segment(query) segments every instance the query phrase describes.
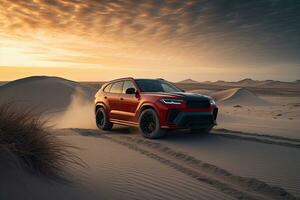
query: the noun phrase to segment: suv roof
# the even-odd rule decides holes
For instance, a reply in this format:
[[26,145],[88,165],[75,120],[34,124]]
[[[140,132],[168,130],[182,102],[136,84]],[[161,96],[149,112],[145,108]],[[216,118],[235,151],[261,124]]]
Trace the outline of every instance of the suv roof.
[[115,82],[115,81],[130,80],[128,79],[133,80],[164,80],[165,82],[165,79],[161,78],[139,78],[127,77],[123,77],[125,78],[121,78],[110,80],[112,81],[108,81],[105,83]]
[[129,80],[136,80],[132,77],[123,77],[125,78],[121,78],[110,80],[112,81],[108,81],[105,83],[107,83],[118,81],[127,80],[131,79]]

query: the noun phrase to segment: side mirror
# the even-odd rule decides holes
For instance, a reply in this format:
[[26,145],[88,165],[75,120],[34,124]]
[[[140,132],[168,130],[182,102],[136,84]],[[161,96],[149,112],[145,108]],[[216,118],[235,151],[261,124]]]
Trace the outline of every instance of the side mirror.
[[124,93],[129,94],[135,94],[136,91],[135,88],[130,88],[126,89],[126,92]]

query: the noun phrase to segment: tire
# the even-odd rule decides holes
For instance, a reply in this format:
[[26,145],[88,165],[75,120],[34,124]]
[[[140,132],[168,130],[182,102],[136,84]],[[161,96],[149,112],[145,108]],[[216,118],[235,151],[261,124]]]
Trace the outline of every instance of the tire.
[[191,133],[198,134],[209,134],[213,127],[211,126],[212,127],[202,128],[194,128],[190,129]]
[[159,118],[156,112],[152,109],[146,109],[140,114],[139,121],[139,129],[143,136],[147,138],[154,139],[161,138],[165,136],[165,131],[160,128],[160,125]]
[[113,123],[109,122],[109,119],[107,114],[105,110],[103,109],[105,108],[99,108],[96,112],[96,124],[99,129],[104,130],[111,130],[113,126]]

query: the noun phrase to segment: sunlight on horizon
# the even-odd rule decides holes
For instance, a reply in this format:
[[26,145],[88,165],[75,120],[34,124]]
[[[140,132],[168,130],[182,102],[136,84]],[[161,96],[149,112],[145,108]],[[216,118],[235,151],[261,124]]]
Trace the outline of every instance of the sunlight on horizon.
[[[272,27],[276,28],[282,21],[259,21],[256,16],[243,16],[243,10],[234,10],[242,16],[230,13],[224,18],[217,3],[211,2],[206,3],[194,1],[180,2],[176,5],[166,1],[159,6],[151,1],[146,1],[139,5],[139,10],[133,9],[130,2],[108,3],[99,4],[93,1],[77,2],[58,1],[54,3],[41,1],[26,2],[22,3],[5,0],[0,0],[0,20],[0,79],[4,80],[13,79],[26,75],[57,75],[78,80],[96,80],[103,78],[107,79],[126,76],[153,77],[162,77],[173,80],[192,78],[198,80],[238,80],[242,78],[265,79],[273,79],[293,81],[300,77],[299,45],[297,48],[297,25],[292,24],[294,18],[285,16],[285,12],[280,10],[282,5],[274,3],[263,4],[259,6],[266,6],[276,19],[281,19],[282,15],[291,21],[291,25],[282,31],[276,30],[276,38]],[[203,12],[199,13],[194,7],[199,7]],[[267,23],[271,30],[265,30]],[[247,6],[258,6],[254,3]],[[101,74],[98,79],[95,73]]]

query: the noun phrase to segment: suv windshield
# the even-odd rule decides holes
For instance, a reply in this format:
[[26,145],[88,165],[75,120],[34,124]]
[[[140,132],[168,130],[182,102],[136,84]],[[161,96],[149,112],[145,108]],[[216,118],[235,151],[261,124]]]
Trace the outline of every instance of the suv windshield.
[[182,92],[182,90],[178,88],[174,85],[166,81],[162,80],[143,79],[142,79],[137,79],[135,80],[141,91],[142,92],[169,92],[167,93],[176,92]]

